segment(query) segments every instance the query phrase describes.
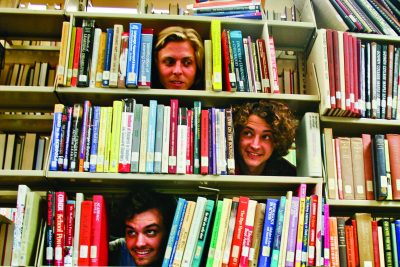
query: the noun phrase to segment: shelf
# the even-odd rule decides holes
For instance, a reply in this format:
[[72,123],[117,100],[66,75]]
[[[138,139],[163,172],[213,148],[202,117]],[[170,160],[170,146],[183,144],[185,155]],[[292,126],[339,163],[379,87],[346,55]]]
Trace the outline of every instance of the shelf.
[[285,50],[304,50],[308,47],[309,43],[316,35],[315,25],[310,22],[296,22],[288,21],[268,20],[267,22],[269,35],[274,37],[274,42],[276,49]]
[[368,40],[383,41],[388,42],[392,42],[399,43],[400,41],[400,36],[392,36],[380,34],[376,34],[360,33],[352,33],[350,34],[360,39]]
[[46,176],[49,180],[54,182],[57,186],[68,188],[72,187],[81,190],[85,188],[100,188],[104,187],[104,190],[116,190],[117,192],[125,190],[131,190],[135,184],[148,184],[154,186],[161,190],[170,192],[173,190],[179,193],[197,191],[199,186],[219,189],[221,194],[237,194],[272,195],[280,196],[290,190],[295,190],[300,183],[304,183],[314,185],[322,182],[322,178],[296,177],[251,176],[236,175],[232,176],[193,175],[163,174],[103,173],[63,172],[55,172],[49,171]]
[[42,170],[0,170],[0,182],[2,190],[17,190],[18,184],[24,184],[28,185],[32,189],[42,188],[46,188],[47,182],[45,178],[45,172]]
[[48,134],[52,132],[53,117],[51,114],[39,115],[23,115],[14,114],[10,115],[0,115],[0,131],[7,132],[19,132],[23,133],[28,132],[44,133]]
[[329,204],[330,214],[333,216],[352,216],[356,213],[371,213],[373,217],[383,217],[381,216],[390,217],[397,217],[399,213],[400,209],[400,201],[386,201],[364,200],[333,200],[327,199],[327,203]]
[[365,118],[344,118],[338,117],[320,116],[321,124],[321,128],[333,128],[333,132],[334,136],[361,136],[362,133],[376,134],[395,133],[400,133],[400,120],[371,119]]
[[65,19],[63,10],[48,10],[44,11],[23,9],[7,8],[0,8],[0,37],[8,39],[25,39],[56,40],[60,40],[61,34],[62,23]]
[[159,103],[168,104],[171,98],[177,98],[182,106],[191,107],[196,100],[202,102],[203,107],[227,107],[231,105],[242,103],[244,100],[251,101],[256,101],[260,99],[273,99],[285,102],[297,113],[302,114],[306,111],[312,110],[317,111],[319,100],[318,96],[314,95],[300,95],[278,94],[251,93],[239,92],[217,92],[201,90],[178,90],[156,89],[134,89],[100,88],[57,88],[56,91],[62,103],[70,105],[74,103],[82,103],[86,100],[91,100],[92,104],[99,105],[112,105],[113,100],[129,97],[133,97],[140,103],[147,105],[149,99],[157,99]]
[[327,203],[331,206],[342,207],[361,207],[380,208],[400,208],[400,201],[385,201],[365,200],[335,200],[327,199]]
[[55,93],[53,87],[26,86],[10,86],[0,85],[0,92],[1,96],[0,101],[0,111],[27,111],[48,112],[54,110],[54,104],[59,102]]
[[36,46],[30,45],[15,45],[5,48],[8,50],[15,50],[32,51],[60,51],[60,47],[58,46],[44,46],[34,45]]

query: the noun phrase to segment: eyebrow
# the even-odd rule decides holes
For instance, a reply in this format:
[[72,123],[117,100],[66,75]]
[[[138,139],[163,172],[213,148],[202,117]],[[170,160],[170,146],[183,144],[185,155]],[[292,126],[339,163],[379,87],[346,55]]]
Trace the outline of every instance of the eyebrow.
[[[146,229],[150,228],[155,227],[159,229],[161,229],[161,226],[158,224],[155,223],[148,225],[143,228]],[[135,228],[129,225],[125,225],[125,228],[134,229],[135,229]]]
[[[254,128],[251,127],[247,125],[243,128],[243,130],[250,129],[250,130],[254,131]],[[272,133],[272,130],[263,130],[263,133]]]

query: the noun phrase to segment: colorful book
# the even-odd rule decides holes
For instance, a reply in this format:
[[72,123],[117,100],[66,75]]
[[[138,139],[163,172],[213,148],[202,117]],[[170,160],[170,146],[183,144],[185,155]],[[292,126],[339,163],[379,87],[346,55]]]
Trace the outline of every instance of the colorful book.
[[50,163],[49,170],[52,171],[57,171],[58,169],[58,160],[60,145],[61,140],[60,139],[61,134],[62,114],[64,109],[64,105],[62,104],[56,104],[54,108],[52,136],[51,140],[52,140],[51,150],[50,155]]
[[119,160],[120,138],[121,128],[121,124],[123,105],[123,101],[115,100],[117,101],[113,101],[112,125],[111,134],[110,158],[110,162],[108,171],[110,172],[114,172],[114,173],[118,172]]
[[136,103],[134,112],[133,133],[132,143],[131,154],[131,172],[138,172],[139,170],[139,156],[141,139],[141,135],[142,115],[143,105],[141,104],[137,104]]
[[170,141],[168,167],[168,173],[172,174],[176,173],[177,163],[177,139],[178,117],[178,110],[179,108],[178,99],[171,99],[170,102]]
[[221,221],[221,217],[223,206],[223,202],[222,200],[218,200],[216,206],[216,213],[214,221],[213,228],[211,236],[208,254],[206,263],[206,267],[212,267],[214,263],[215,251],[217,243],[219,230],[219,226]]
[[129,23],[129,38],[128,47],[127,68],[126,87],[130,88],[131,87],[138,87],[139,73],[140,57],[141,47],[142,27],[141,23]]
[[134,111],[136,103],[135,99],[131,98],[122,99],[123,103],[123,108],[121,118],[121,129],[120,142],[119,161],[118,172],[130,172],[131,168],[131,151],[133,135]]
[[164,124],[163,126],[164,120],[164,106],[163,104],[159,104],[157,105],[156,128],[155,138],[154,157],[154,173],[163,173],[161,172],[162,166],[162,149],[163,143],[162,145],[163,139],[163,134]]
[[98,147],[99,139],[100,124],[101,118],[100,119],[101,113],[101,107],[99,106],[94,106],[93,109],[93,117],[92,136],[90,150],[90,154],[89,171],[92,172],[96,172],[97,158]]
[[89,263],[93,266],[104,266],[108,265],[108,229],[106,205],[103,195],[93,195],[93,202],[91,234],[90,235],[90,258]]
[[108,87],[109,85],[110,76],[110,72],[112,53],[113,39],[114,33],[114,29],[112,28],[107,28],[106,33],[107,34],[106,39],[105,52],[104,59],[104,63],[102,77],[102,86],[104,87]]
[[94,25],[95,21],[91,19],[84,19],[82,25],[82,40],[80,48],[80,53],[78,69],[78,77],[77,86],[82,87],[89,87],[89,81],[90,71],[89,73],[90,65],[90,60],[92,56],[94,39],[94,30],[95,32]]
[[152,63],[152,57],[153,41],[154,29],[150,28],[142,28],[141,37],[140,57],[139,74],[139,88],[151,88],[151,83]]
[[90,262],[90,245],[92,229],[93,207],[93,201],[89,200],[83,200],[81,206],[81,216],[79,234],[79,247],[78,266],[89,266]]
[[[118,85],[118,72],[119,68],[120,50],[122,37],[123,29],[123,25],[117,24],[115,24],[114,27],[113,39],[111,49],[112,53],[111,54],[111,58],[109,72],[109,82],[108,86],[111,87],[117,87]],[[103,75],[104,77],[104,72]]]
[[171,111],[170,106],[165,106],[164,109],[164,113],[163,128],[162,133],[163,131],[162,151],[162,160],[161,169],[162,173],[168,173],[169,150],[170,134],[170,115]]
[[147,143],[146,164],[146,173],[154,173],[154,160],[156,136],[156,130],[157,124],[156,126],[157,118],[157,100],[150,100],[149,103],[149,115],[148,122]]
[[233,237],[232,244],[231,253],[229,261],[229,266],[239,266],[240,259],[244,235],[245,219],[246,219],[249,202],[250,198],[242,196],[239,199],[239,203],[236,220]]
[[222,52],[221,45],[221,21],[216,19],[211,21],[211,29],[210,29],[212,45],[212,53],[213,65],[212,80],[213,90],[216,91],[222,91],[222,57],[221,50]]

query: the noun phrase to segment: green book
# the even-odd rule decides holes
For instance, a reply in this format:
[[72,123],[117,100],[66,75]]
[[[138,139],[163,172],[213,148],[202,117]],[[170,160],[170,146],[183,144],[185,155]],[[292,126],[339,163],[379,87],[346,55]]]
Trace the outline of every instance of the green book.
[[215,250],[218,238],[219,225],[220,225],[222,209],[223,207],[223,201],[218,199],[216,213],[211,238],[207,260],[206,265],[206,267],[212,267],[214,262]]
[[193,168],[193,173],[196,174],[200,174],[200,125],[201,105],[201,101],[194,101],[193,114],[193,131],[194,135],[193,140],[193,163],[194,161]]

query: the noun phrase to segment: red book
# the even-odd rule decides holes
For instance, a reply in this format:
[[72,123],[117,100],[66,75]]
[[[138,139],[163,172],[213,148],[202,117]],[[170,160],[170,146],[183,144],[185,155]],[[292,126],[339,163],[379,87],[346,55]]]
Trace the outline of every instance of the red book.
[[57,266],[64,266],[64,254],[65,238],[64,240],[65,232],[65,211],[66,197],[66,193],[64,192],[56,192],[56,200],[55,205],[56,203],[55,216],[55,231],[54,235],[55,239],[54,248],[55,253],[54,258],[54,265]]
[[350,56],[351,58],[350,50],[351,48],[349,40],[349,35],[347,32],[343,33],[343,46],[344,58],[347,60],[344,60],[344,64],[345,84],[345,110],[347,111],[351,111],[350,98],[351,89],[350,88],[352,84],[351,81],[351,76],[352,76],[350,71],[351,69],[350,64],[351,63]]
[[222,0],[218,1],[212,0],[214,1],[205,1],[197,2],[193,4],[193,8],[207,8],[218,7],[222,7],[229,6],[227,7],[236,6],[245,6],[254,5],[254,0],[236,0],[230,1]]
[[[330,267],[340,267],[339,254],[338,236],[337,223],[337,218],[335,217],[330,217],[329,219],[330,239]],[[309,266],[313,266],[309,263],[308,264]]]
[[355,257],[354,238],[354,233],[353,226],[351,225],[345,225],[345,230],[346,246],[347,266],[350,267],[356,267]]
[[373,173],[371,147],[371,135],[369,134],[362,134],[363,149],[364,165],[364,173],[365,179],[366,185],[365,183],[366,193],[366,199],[369,200],[374,200],[373,183]]
[[193,174],[193,110],[189,109],[187,111],[187,142],[186,161],[186,174]]
[[258,52],[259,68],[260,68],[262,92],[267,93],[271,93],[271,82],[269,78],[268,62],[266,52],[266,47],[265,40],[263,39],[256,39],[256,44]]
[[48,191],[47,194],[47,217],[46,238],[46,253],[45,257],[47,266],[51,266],[54,265],[54,228],[55,206],[55,192],[53,191]]
[[[231,78],[234,78],[230,75],[231,73],[231,69],[230,65],[231,59],[230,61],[231,56],[229,50],[229,46],[227,30],[225,29],[222,31],[221,38],[222,54],[223,58],[222,62],[223,64],[223,69],[224,79],[226,91],[235,91],[236,89],[236,82],[235,80],[231,82]],[[234,90],[231,89],[234,88]]]
[[276,54],[275,49],[274,40],[272,36],[269,36],[269,41],[268,39],[269,45],[270,61],[271,65],[272,73],[270,73],[271,90],[273,94],[278,94],[280,93],[279,89],[278,74],[278,70],[276,60]]
[[201,153],[201,161],[200,159],[201,166],[200,173],[204,175],[208,174],[208,163],[209,165],[208,158],[208,141],[209,143],[208,129],[209,125],[208,120],[208,110],[206,109],[201,111],[201,136],[200,140],[201,144],[200,143]]
[[388,141],[389,152],[389,156],[391,175],[392,193],[394,201],[395,200],[400,200],[400,135],[398,134],[386,134],[386,137]]
[[75,213],[75,201],[71,200],[68,200],[66,204],[66,210],[65,215],[66,213],[65,228],[65,243],[64,254],[65,252],[64,259],[64,265],[72,265],[73,242],[74,235]]
[[229,262],[229,267],[239,266],[239,262],[241,253],[242,246],[244,234],[245,224],[249,202],[250,198],[241,196],[239,199],[239,203],[237,213],[235,226],[233,235],[231,251]]
[[[334,84],[338,83],[340,88],[340,81],[337,77],[337,75],[340,79],[340,71],[336,71],[335,66],[335,53],[333,37],[333,30],[327,28],[326,33],[327,46],[328,64],[329,81],[330,101],[331,109],[332,109],[336,108],[336,87],[338,87]],[[337,62],[336,66],[340,67],[339,62],[338,60]],[[339,53],[337,52],[336,54],[338,59]],[[336,40],[337,38],[337,31],[336,33]]]
[[353,89],[351,101],[353,114],[354,116],[358,116],[359,112],[358,105],[358,87],[359,89],[358,82],[358,74],[359,76],[358,69],[358,53],[359,55],[357,48],[357,38],[353,36],[350,36],[352,43],[352,69],[353,73],[352,78],[353,84],[352,89]]
[[90,266],[108,266],[108,235],[107,214],[105,205],[105,201],[102,195],[94,195],[92,200],[93,206],[92,213],[90,243]]
[[78,72],[80,56],[80,51],[82,36],[82,27],[76,27],[75,47],[74,52],[74,56],[73,61],[72,70],[71,87],[75,87],[77,86],[78,76]]
[[311,195],[310,198],[310,217],[309,230],[308,251],[308,265],[310,266],[314,266],[315,264],[316,237],[317,225],[318,203],[318,195]]
[[169,156],[168,165],[168,173],[173,174],[175,174],[177,170],[177,136],[178,114],[178,108],[179,106],[178,99],[171,99],[170,102],[170,138]]
[[336,106],[336,108],[341,109],[341,80],[340,70],[339,45],[338,34],[337,30],[332,32],[333,46],[333,53],[334,59],[333,57],[334,65],[334,70],[335,90],[335,94],[331,100]]
[[376,267],[380,267],[380,255],[379,250],[378,231],[378,222],[374,220],[372,222],[371,220],[372,234],[373,247],[374,259],[374,266]]
[[79,233],[80,231],[79,242],[79,248],[78,265],[81,266],[89,266],[90,261],[89,260],[89,251],[91,238],[91,234],[93,206],[93,202],[89,200],[83,200],[81,206],[81,213],[80,228]]
[[353,228],[354,244],[355,258],[355,262],[356,266],[359,266],[359,257],[358,242],[357,227],[357,223],[355,219],[351,219],[351,225],[353,226],[352,230]]

